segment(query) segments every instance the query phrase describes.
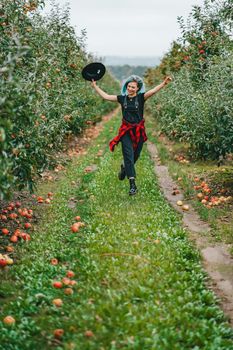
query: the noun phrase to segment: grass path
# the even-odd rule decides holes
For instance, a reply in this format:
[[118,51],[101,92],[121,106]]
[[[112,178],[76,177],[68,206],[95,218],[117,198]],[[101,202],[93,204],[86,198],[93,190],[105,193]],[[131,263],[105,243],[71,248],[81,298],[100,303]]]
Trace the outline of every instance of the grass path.
[[[14,316],[16,320],[14,327],[7,327],[0,321],[0,349],[42,349],[109,350],[122,349],[145,350],[200,350],[233,350],[232,332],[217,305],[217,301],[212,292],[205,288],[206,276],[201,269],[199,254],[189,242],[186,233],[181,226],[181,220],[165,200],[160,192],[153,171],[153,165],[145,147],[137,167],[139,193],[134,197],[128,197],[128,181],[120,182],[117,178],[121,155],[120,146],[113,154],[108,151],[107,142],[115,134],[119,124],[119,116],[107,122],[101,135],[91,144],[87,155],[79,157],[67,169],[63,177],[51,186],[43,184],[39,190],[40,194],[52,190],[55,194],[52,205],[43,211],[43,217],[34,234],[31,242],[18,248],[20,260],[2,279],[0,304],[1,319],[8,314]],[[55,289],[52,285],[53,280],[61,280],[65,275],[67,270],[74,270],[77,283],[73,288],[73,295],[64,295],[64,289]],[[76,215],[80,215],[86,225],[77,233],[71,233],[70,228]],[[54,338],[53,331],[58,328],[64,329],[64,334],[60,339]],[[54,298],[61,298],[64,304],[58,308],[51,303]],[[57,258],[60,264],[53,266],[50,262],[52,258]],[[95,171],[85,173],[85,168],[91,165]],[[96,156],[100,149],[104,150],[103,157]]]

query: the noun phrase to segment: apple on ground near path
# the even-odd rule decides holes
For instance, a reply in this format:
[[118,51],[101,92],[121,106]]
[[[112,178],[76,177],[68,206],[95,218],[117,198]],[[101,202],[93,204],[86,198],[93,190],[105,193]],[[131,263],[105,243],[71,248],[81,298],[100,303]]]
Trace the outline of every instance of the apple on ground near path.
[[182,206],[183,211],[184,210],[185,211],[189,211],[189,205],[185,204]]

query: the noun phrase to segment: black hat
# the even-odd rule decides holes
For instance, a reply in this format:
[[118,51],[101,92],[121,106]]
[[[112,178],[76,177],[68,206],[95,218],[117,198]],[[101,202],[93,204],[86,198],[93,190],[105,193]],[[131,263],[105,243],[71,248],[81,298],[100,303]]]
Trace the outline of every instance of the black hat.
[[82,75],[85,80],[92,81],[92,80],[96,81],[101,79],[104,75],[106,70],[105,66],[101,63],[97,62],[93,62],[84,67],[82,71]]

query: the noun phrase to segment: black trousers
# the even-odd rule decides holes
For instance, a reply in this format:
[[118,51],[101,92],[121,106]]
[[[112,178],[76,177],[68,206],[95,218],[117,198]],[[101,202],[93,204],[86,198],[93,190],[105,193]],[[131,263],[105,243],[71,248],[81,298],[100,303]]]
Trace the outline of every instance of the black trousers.
[[133,146],[133,144],[128,131],[121,139],[122,147],[122,151],[124,162],[125,169],[127,178],[128,177],[136,177],[136,173],[134,164],[135,164],[139,157],[144,143],[142,136],[141,137],[137,147],[134,151]]

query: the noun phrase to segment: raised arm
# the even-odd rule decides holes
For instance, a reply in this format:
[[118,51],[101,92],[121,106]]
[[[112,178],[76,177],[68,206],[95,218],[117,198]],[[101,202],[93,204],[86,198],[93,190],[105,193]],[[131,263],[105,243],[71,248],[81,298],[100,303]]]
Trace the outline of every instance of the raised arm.
[[98,86],[97,87],[96,81],[92,80],[91,84],[92,86],[101,97],[106,100],[114,102],[117,102],[117,96],[115,95],[110,95],[105,92]]
[[172,80],[169,76],[165,78],[163,82],[150,90],[147,91],[144,95],[144,100],[146,100],[152,96],[160,90]]

